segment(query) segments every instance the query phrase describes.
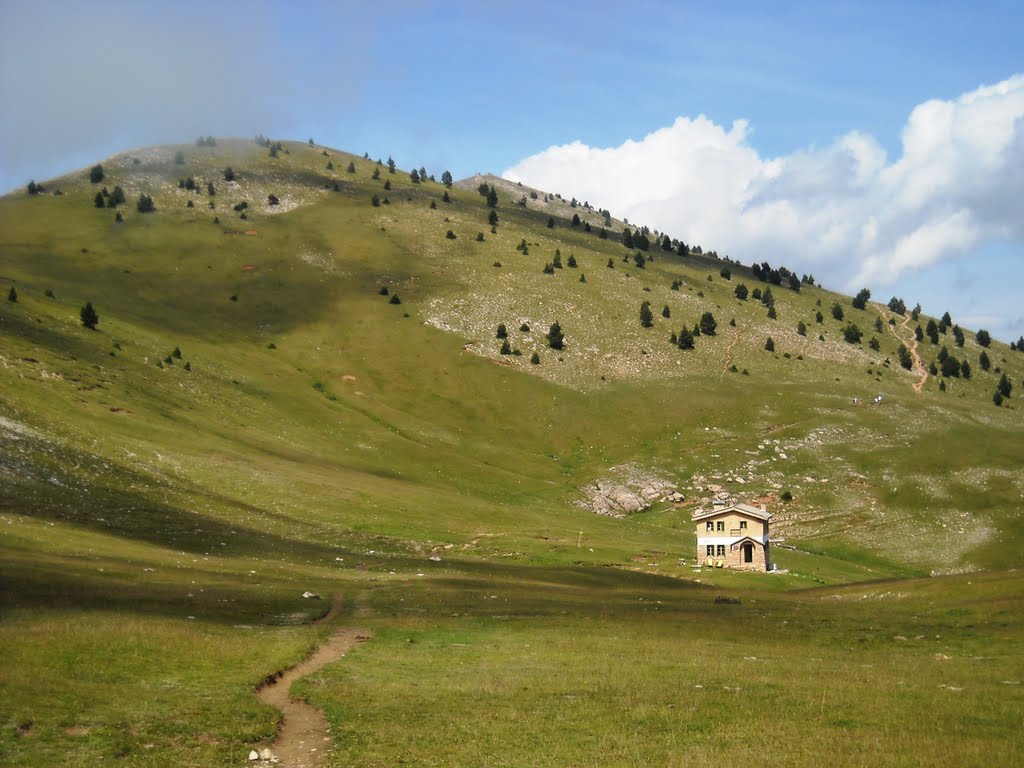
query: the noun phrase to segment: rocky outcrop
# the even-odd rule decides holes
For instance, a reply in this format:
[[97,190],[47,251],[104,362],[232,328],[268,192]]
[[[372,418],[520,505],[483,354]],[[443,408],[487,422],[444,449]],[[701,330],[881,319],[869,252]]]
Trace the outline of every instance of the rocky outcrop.
[[648,509],[654,501],[672,496],[675,492],[673,483],[633,464],[628,464],[612,468],[608,477],[601,478],[581,489],[585,498],[579,502],[580,506],[597,514],[619,518]]

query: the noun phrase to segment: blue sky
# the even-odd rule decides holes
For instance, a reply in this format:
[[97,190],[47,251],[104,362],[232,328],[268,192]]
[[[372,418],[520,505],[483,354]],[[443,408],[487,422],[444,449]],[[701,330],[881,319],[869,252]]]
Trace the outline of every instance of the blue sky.
[[[1024,334],[1024,303],[1013,289],[1024,284],[1024,242],[1013,211],[1000,210],[1021,188],[1008,162],[1024,155],[1024,121],[1004,136],[1004,164],[971,155],[984,149],[991,114],[1013,123],[1024,60],[1024,11],[1019,3],[886,2],[784,3],[718,2],[548,2],[242,3],[0,2],[0,189],[9,190],[90,164],[116,151],[155,143],[189,141],[199,134],[314,138],[319,142],[461,177],[480,171],[506,172],[608,205],[615,213],[697,241],[747,263],[765,259],[815,274],[832,287],[849,290],[860,278],[883,300],[896,293],[928,310],[982,323],[1004,340]],[[943,169],[955,166],[956,173],[895,216],[889,210]],[[782,210],[808,220],[767,234],[762,221]],[[921,131],[951,113],[952,124],[945,146]],[[720,192],[703,194],[716,205],[694,205],[694,180]],[[682,168],[700,169],[703,179],[672,179]],[[910,147],[933,157],[901,163]],[[709,159],[719,155],[734,171],[720,173]],[[710,149],[697,159],[687,152],[703,140]],[[965,98],[1002,82],[1006,91]],[[917,144],[905,143],[914,114]],[[954,194],[967,181],[971,195]],[[867,237],[875,221],[881,236]],[[933,102],[944,108],[914,110]]]

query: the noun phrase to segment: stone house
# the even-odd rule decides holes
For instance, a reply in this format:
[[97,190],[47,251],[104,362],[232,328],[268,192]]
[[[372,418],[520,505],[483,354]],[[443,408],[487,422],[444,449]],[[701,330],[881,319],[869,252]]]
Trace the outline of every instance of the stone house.
[[743,504],[737,504],[729,507],[716,509],[694,515],[692,519],[695,525],[697,541],[696,550],[697,562],[709,565],[747,570],[766,571],[771,568],[769,549],[769,522],[772,516],[766,509]]

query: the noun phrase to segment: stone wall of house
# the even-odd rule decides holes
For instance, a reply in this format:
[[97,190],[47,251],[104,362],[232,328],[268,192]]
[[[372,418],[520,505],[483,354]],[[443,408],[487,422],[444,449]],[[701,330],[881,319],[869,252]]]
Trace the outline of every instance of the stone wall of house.
[[743,570],[767,571],[768,567],[768,548],[755,543],[753,544],[752,563],[747,563],[743,562],[743,541],[737,544],[727,548],[725,560],[725,567]]
[[[753,542],[752,562],[748,563],[743,562],[743,541],[735,545],[726,548],[726,554],[724,558],[717,557],[712,558],[716,563],[719,559],[723,560],[724,567],[740,570],[767,571],[770,561],[769,553],[770,545],[763,547],[757,543]],[[697,562],[705,565],[708,559],[703,546],[697,546]]]

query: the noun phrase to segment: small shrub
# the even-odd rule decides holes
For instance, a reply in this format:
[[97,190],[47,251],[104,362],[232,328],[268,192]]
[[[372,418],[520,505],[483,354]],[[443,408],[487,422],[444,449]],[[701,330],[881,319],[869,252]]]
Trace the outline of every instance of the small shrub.
[[506,325],[504,323],[500,323],[497,327],[496,332],[496,339],[506,339],[508,336]]
[[765,351],[773,352],[775,351],[775,347],[773,339],[769,336],[766,340],[764,347]]
[[530,331],[530,327],[526,322],[522,323],[519,330],[524,333],[529,333]]
[[780,497],[783,502],[790,502],[793,498],[792,494],[788,489],[782,492]]
[[389,301],[389,304],[396,305],[402,304],[399,296],[397,293],[392,295]]
[[446,233],[446,239],[453,240],[457,237],[453,231],[449,229]]
[[540,357],[538,353],[534,352],[531,357],[530,362],[534,365],[539,365],[541,361],[540,362]]

